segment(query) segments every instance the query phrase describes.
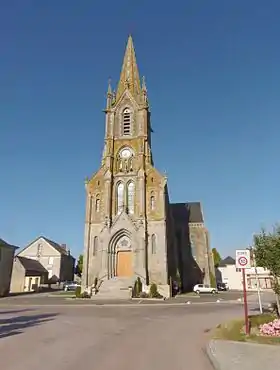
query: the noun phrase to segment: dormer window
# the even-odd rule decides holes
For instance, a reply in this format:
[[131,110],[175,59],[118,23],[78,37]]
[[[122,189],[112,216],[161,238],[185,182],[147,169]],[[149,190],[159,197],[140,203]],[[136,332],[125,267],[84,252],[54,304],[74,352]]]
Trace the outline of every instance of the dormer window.
[[126,108],[123,113],[123,135],[126,136],[131,134],[131,113],[129,109],[127,108]]

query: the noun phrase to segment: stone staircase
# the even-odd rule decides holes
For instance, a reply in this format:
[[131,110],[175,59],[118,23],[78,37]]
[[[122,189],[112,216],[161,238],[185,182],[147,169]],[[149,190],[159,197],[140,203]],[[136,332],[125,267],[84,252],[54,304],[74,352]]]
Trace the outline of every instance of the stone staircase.
[[128,287],[133,286],[134,282],[133,278],[120,278],[116,277],[108,280],[104,280],[101,285],[97,294],[92,296],[92,299],[101,300],[105,300],[109,299],[112,300],[117,299],[115,300],[122,299],[130,299],[131,297],[131,289]]

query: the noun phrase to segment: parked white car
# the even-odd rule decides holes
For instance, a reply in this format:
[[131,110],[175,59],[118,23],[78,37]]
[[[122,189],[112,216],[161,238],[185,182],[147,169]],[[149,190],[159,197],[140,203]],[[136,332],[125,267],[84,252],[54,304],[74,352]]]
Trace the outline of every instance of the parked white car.
[[210,293],[214,294],[218,293],[217,289],[212,287],[209,285],[202,284],[198,284],[194,286],[193,291],[198,294],[203,293]]

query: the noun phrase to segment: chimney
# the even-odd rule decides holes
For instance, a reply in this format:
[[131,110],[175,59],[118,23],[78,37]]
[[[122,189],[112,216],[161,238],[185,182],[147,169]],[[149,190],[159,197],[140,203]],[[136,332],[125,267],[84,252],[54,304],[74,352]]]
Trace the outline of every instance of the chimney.
[[61,246],[67,253],[69,257],[70,253],[70,249],[66,247],[68,246],[65,244],[61,244]]

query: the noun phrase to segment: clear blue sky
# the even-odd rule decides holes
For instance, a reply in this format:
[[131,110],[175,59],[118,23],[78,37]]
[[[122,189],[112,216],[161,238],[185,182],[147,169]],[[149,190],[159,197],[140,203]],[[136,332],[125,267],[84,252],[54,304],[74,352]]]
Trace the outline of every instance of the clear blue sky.
[[1,172],[0,213],[0,237],[22,247],[41,234],[68,245],[76,255],[82,251],[83,245],[85,198],[84,179],[98,169],[103,144],[105,95],[108,77],[117,84],[128,34],[132,32],[140,73],[146,77],[152,112],[154,160],[158,170],[167,171],[172,202],[201,201],[212,244],[225,256],[238,248],[246,247],[251,240],[252,233],[279,220],[280,206],[279,186],[280,130],[280,48],[280,1],[242,0],[227,1],[223,0],[131,1],[112,1],[61,0],[57,1],[19,0],[1,0],[0,5],[0,164]]

